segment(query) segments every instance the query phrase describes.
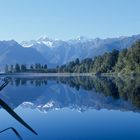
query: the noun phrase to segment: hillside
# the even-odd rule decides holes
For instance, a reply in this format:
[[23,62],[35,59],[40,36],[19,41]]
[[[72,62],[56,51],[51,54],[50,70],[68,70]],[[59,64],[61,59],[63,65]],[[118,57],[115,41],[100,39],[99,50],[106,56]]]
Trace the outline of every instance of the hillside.
[[21,64],[31,64],[35,62],[46,63],[46,60],[45,59],[39,52],[32,48],[24,48],[19,44],[15,41],[13,40],[9,41],[0,41],[0,66],[3,67],[7,64],[9,65],[11,64],[15,65],[16,63]]
[[70,63],[61,66],[58,71],[61,72],[69,72],[74,73],[72,72],[85,73],[89,72],[96,73],[119,73],[123,74],[123,73],[127,74],[132,73],[140,73],[140,41],[135,42],[130,48],[124,49],[123,50],[119,52],[118,50],[113,50],[112,52],[106,53],[102,55],[95,57],[94,59],[88,58],[85,59],[80,62],[79,59],[74,60],[76,61],[71,61]]
[[36,40],[26,41],[22,42],[21,45],[25,47],[32,48],[36,49],[46,60],[49,67],[55,67],[58,65],[62,65],[74,60],[78,57],[81,61],[82,60],[86,58],[93,58],[96,56],[104,54],[106,52],[110,52],[114,49],[119,50],[119,51],[125,48],[129,48],[134,42],[140,39],[140,35],[132,35],[134,36],[126,37],[111,38],[103,39],[98,38],[92,39],[91,39],[84,37],[79,37],[75,39],[65,41],[61,40],[52,40],[45,36],[40,38]]
[[[68,64],[69,62],[74,61],[78,58],[81,63],[92,63],[91,59],[95,59],[98,62],[94,62],[94,63],[98,64],[93,66],[95,67],[88,67],[81,65],[79,69],[72,68],[70,72],[82,72],[90,70],[90,71],[95,72],[103,72],[114,71],[108,67],[107,70],[105,64],[102,65],[102,63],[98,56],[102,55],[105,57],[104,53],[108,52],[108,53],[115,49],[116,50],[120,51],[125,48],[129,48],[133,43],[140,39],[140,35],[134,35],[136,36],[126,37],[112,38],[102,39],[98,38],[94,39],[89,39],[84,37],[80,37],[75,39],[66,41],[58,40],[52,40],[45,37],[34,40],[27,42],[25,41],[20,44],[13,40],[9,41],[0,41],[0,67],[3,68],[6,64],[11,65],[15,65],[16,63],[21,64],[26,64],[26,66],[30,66],[33,64],[39,63],[42,65],[46,64],[50,68],[54,68],[58,66],[64,65],[64,69],[65,68],[64,64]],[[120,65],[124,65],[121,63],[126,63],[124,62],[118,62],[117,67],[115,71],[120,71],[119,69]],[[105,60],[108,61],[107,59],[115,59],[110,56]],[[68,70],[63,70],[63,66],[61,67],[62,71],[66,71]],[[114,64],[112,64],[109,67],[113,67]],[[126,70],[121,70],[121,71],[125,71]],[[69,64],[72,65],[74,64]]]

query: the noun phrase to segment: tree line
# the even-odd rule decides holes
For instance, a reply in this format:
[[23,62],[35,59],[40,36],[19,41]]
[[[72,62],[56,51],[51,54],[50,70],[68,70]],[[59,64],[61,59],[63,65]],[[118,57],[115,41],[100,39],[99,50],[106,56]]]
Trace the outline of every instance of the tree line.
[[135,43],[129,48],[121,50],[123,51],[113,50],[112,52],[104,53],[103,55],[97,56],[94,58],[88,58],[81,60],[77,59],[61,66],[57,66],[56,68],[48,68],[47,65],[48,64],[42,65],[39,63],[34,64],[27,68],[27,66],[22,64],[23,65],[16,64],[15,66],[11,65],[11,66],[6,65],[5,68],[5,72],[42,72],[47,73],[45,72],[52,73],[93,73],[97,74],[104,73],[126,73],[124,74],[131,73],[140,73],[140,41],[139,41]]
[[140,41],[135,42],[130,48],[124,49],[123,50],[119,52],[119,51],[114,49],[112,52],[105,53],[102,55],[95,57],[94,59],[88,58],[85,59],[80,61],[78,58],[74,61],[69,62],[68,64],[64,65],[61,66],[58,71],[61,72],[79,73],[93,73],[97,74],[104,73],[123,73],[127,74],[132,73],[140,73]]
[[27,64],[22,64],[8,65],[6,63],[5,68],[5,73],[12,73],[27,72],[43,72],[43,73],[47,72],[47,64],[42,65],[39,63],[35,63],[37,64],[32,64],[29,66],[25,65]]

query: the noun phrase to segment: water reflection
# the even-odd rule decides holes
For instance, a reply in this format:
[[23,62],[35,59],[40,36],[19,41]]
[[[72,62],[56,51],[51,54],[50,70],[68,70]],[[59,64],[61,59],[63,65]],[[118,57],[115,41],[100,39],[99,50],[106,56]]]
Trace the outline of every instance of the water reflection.
[[[139,112],[140,106],[140,78],[138,77],[111,77],[110,78],[104,77],[86,77],[59,77],[29,78],[23,77],[25,78],[11,78],[9,88],[4,91],[1,95],[1,98],[5,100],[14,108],[22,104],[23,107],[37,108],[42,111],[46,111],[54,109],[65,108],[63,107],[75,108],[79,110],[79,111],[83,111],[89,109],[89,108],[100,109],[104,108],[109,109],[114,109],[126,111],[130,110]],[[6,95],[7,99],[6,97],[2,95]]]
[[8,130],[12,130],[15,134],[20,140],[24,140],[22,138],[16,129],[12,127],[9,127],[1,131],[0,132],[1,133],[2,133]]
[[[8,87],[6,83],[2,84],[1,88],[0,101],[0,106],[4,109],[13,117],[28,129],[32,132],[36,134],[36,132],[23,120],[16,113],[13,109],[19,108],[19,112],[22,112],[22,118],[28,117],[31,125],[35,127],[36,123],[39,135],[32,139],[52,139],[53,135],[57,140],[60,136],[62,140],[62,138],[67,132],[68,139],[72,135],[68,135],[72,131],[73,137],[71,139],[75,138],[76,139],[84,137],[86,140],[86,135],[92,139],[94,138],[92,129],[84,130],[90,127],[95,129],[93,130],[95,131],[97,130],[105,136],[104,131],[106,130],[106,126],[107,125],[112,124],[109,129],[113,134],[116,130],[112,131],[115,126],[111,123],[117,122],[115,123],[116,128],[120,121],[122,125],[118,126],[119,130],[124,127],[127,122],[131,122],[130,116],[133,117],[132,114],[125,119],[116,117],[121,115],[117,112],[115,116],[112,111],[104,112],[98,110],[102,109],[113,110],[117,110],[121,111],[121,113],[125,111],[140,112],[140,77],[88,77],[82,76],[80,77],[42,77],[38,78],[30,77],[14,77],[8,78]],[[18,131],[22,128],[15,129],[17,125],[14,122],[11,126],[1,131],[0,132],[4,132],[8,130],[12,130],[16,134],[19,139],[22,139]],[[82,113],[86,119],[83,119],[80,116],[77,120],[72,116],[76,113],[69,110],[73,110],[81,112],[87,111],[91,110],[90,115],[86,115],[86,113]],[[72,125],[71,121],[75,122],[72,128],[68,127],[71,131],[66,131],[65,124]],[[38,110],[45,113],[52,112],[46,116],[41,116]],[[104,122],[105,124],[101,123],[105,118],[100,116],[106,116],[106,117],[110,123]],[[140,121],[137,117],[137,127],[139,128]],[[30,135],[29,140],[33,137],[27,132],[23,131],[26,138],[26,132]],[[83,127],[80,126],[83,121],[84,120],[88,123],[83,124]],[[54,115],[57,114],[55,110],[59,110],[59,115]],[[75,125],[78,120],[80,125]],[[100,131],[101,128],[105,128],[105,130]],[[64,109],[69,109],[65,113]],[[131,130],[130,126],[127,131]],[[101,136],[96,132],[97,136]],[[135,132],[137,135],[138,133],[136,130]],[[78,131],[78,134],[74,133]],[[80,135],[82,130],[82,136]],[[60,135],[57,135],[59,131]],[[28,113],[26,111],[29,109]],[[61,128],[59,130],[56,128]],[[75,128],[75,131],[72,130]],[[100,112],[99,114],[96,112]],[[32,114],[35,113],[35,115]]]
[[[11,108],[8,104],[1,99],[0,100],[0,106],[4,109],[14,118],[24,126],[32,132],[37,135],[37,134],[24,120],[18,115],[17,115],[16,111],[15,113],[13,109],[11,109]],[[16,129],[12,127],[10,127],[5,129],[1,131],[0,132],[0,133],[4,132],[10,129],[16,134],[18,138],[22,140],[22,138]],[[10,78],[6,78],[2,79],[3,83],[0,87],[0,91],[4,89],[8,84],[10,82],[9,79]]]

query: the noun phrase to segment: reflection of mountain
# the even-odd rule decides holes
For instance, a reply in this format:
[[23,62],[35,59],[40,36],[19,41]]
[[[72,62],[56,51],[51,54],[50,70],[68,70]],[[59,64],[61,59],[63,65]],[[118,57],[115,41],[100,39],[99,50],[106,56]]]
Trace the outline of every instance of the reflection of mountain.
[[37,108],[42,111],[45,112],[49,110],[62,108],[67,107],[72,109],[76,109],[82,111],[92,108],[95,109],[112,109],[126,111],[139,111],[140,103],[140,85],[139,87],[140,78],[132,79],[111,78],[85,77],[49,77],[42,79],[33,79],[19,78],[11,80],[11,85],[3,90],[0,96],[4,100],[13,108],[14,108],[22,104],[23,107]]
[[[37,134],[24,120],[15,112],[13,110],[10,106],[1,99],[0,100],[0,105],[6,112],[7,110],[7,114],[8,113],[19,122],[28,129],[32,132],[37,135]],[[20,140],[22,140],[22,138],[18,132],[14,127],[9,127],[5,129],[0,131],[0,133],[2,133],[8,130],[12,130]],[[8,85],[9,81],[9,79],[8,78],[4,78],[1,82],[3,81],[4,82],[1,86],[0,84],[0,91],[1,91]]]

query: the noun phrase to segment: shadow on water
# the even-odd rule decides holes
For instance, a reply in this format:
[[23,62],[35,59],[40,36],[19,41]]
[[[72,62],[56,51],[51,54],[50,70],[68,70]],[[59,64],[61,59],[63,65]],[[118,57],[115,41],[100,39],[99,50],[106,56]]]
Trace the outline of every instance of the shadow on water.
[[[8,103],[7,105],[1,98],[0,100],[0,106],[4,109],[14,118],[21,124],[29,130],[36,135],[38,134],[23,120],[18,114],[17,116],[17,113],[13,111],[10,107],[9,105],[8,107]],[[22,140],[22,138],[15,128],[11,127],[5,129],[1,131],[0,132],[0,133],[4,132],[10,129],[15,133],[18,138]],[[8,78],[4,78],[4,82],[0,87],[0,91],[4,89],[8,84],[9,83],[9,79]]]

